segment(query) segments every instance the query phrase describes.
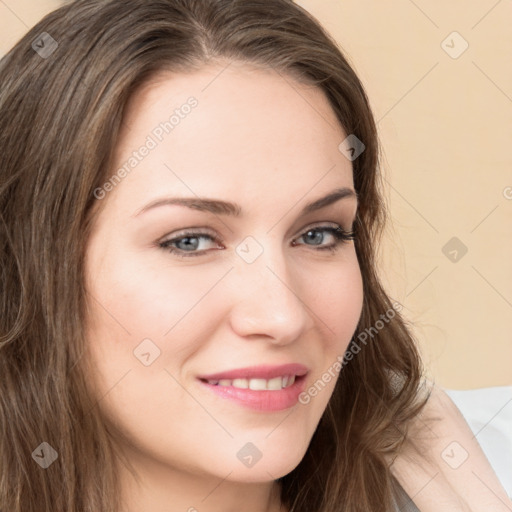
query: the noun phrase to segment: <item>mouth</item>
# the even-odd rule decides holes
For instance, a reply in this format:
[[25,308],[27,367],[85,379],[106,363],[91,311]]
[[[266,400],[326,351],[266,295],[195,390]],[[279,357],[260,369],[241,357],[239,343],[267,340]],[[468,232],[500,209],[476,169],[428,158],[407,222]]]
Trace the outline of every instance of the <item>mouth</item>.
[[271,367],[265,366],[254,367],[198,377],[199,382],[203,389],[222,399],[243,407],[262,412],[281,411],[292,407],[297,403],[300,393],[304,390],[306,378],[309,371],[305,366],[292,364]]

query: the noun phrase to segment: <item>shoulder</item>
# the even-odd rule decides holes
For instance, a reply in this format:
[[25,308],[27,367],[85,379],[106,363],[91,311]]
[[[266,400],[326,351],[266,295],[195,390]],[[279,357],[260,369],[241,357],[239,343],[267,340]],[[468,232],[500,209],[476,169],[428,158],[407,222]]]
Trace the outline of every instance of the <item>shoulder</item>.
[[465,390],[444,390],[461,412],[494,470],[498,478],[510,497],[512,497],[512,454],[512,385],[507,386],[497,386]]
[[469,426],[461,412],[445,391],[431,382],[429,399],[421,412],[410,424],[405,441],[398,455],[391,465],[391,471],[411,498],[422,512],[446,510],[454,511],[475,512],[492,510],[496,512],[511,512],[512,503],[501,485]]

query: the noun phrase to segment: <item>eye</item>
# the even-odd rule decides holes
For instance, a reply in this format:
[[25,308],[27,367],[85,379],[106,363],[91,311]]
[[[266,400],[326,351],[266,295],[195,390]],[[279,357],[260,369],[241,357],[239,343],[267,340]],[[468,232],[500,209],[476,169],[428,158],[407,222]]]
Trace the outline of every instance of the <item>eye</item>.
[[[341,226],[337,225],[336,227],[328,226],[319,226],[308,229],[304,234],[298,238],[313,241],[313,246],[319,246],[314,249],[316,250],[327,250],[334,252],[338,249],[340,245],[349,241],[354,240],[355,234],[353,230],[349,231],[344,230]],[[334,240],[331,244],[323,245],[322,241],[325,237],[325,233],[328,233]]]
[[[186,257],[199,256],[203,255],[207,252],[207,248],[201,246],[200,241],[215,242],[218,246],[223,242],[217,236],[204,232],[196,232],[188,231],[169,239],[158,242],[158,247],[167,251],[179,257]],[[312,245],[316,251],[322,251],[327,250],[334,252],[338,249],[340,245],[349,241],[354,240],[355,234],[353,230],[349,231],[344,230],[340,225],[334,226],[320,226],[311,228],[304,232],[297,240],[303,239],[314,243],[297,244],[295,241],[291,245]],[[334,240],[326,246],[323,242],[327,233]]]
[[204,240],[219,242],[222,242],[216,237],[207,233],[201,232],[186,232],[178,236],[158,243],[159,247],[168,251],[180,257],[199,256],[205,252],[204,246],[199,252],[197,248],[201,245],[199,241]]

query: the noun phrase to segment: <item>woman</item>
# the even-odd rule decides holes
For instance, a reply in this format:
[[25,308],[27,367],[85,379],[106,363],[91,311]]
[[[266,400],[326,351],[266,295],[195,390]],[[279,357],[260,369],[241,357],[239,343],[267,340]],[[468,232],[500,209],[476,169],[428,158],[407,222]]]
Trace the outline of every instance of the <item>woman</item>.
[[[77,0],[51,13],[27,34],[1,62],[0,199],[2,246],[0,507],[10,511],[279,511],[386,511],[419,510],[508,510],[510,503],[462,418],[442,392],[425,390],[416,346],[398,310],[379,282],[374,253],[385,216],[379,189],[377,132],[363,87],[339,49],[311,16],[290,1],[178,0]],[[449,443],[454,437],[471,457],[455,472],[438,455]],[[467,471],[483,480],[479,489],[468,485]]]

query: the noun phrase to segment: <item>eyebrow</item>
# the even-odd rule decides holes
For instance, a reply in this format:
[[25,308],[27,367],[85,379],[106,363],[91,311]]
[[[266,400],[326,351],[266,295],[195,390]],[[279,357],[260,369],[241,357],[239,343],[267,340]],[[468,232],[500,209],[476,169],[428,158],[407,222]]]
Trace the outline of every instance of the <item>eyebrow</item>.
[[[184,206],[193,209],[201,211],[208,212],[218,215],[229,215],[237,218],[242,216],[242,208],[238,204],[221,200],[196,197],[172,197],[155,200],[149,203],[133,215],[134,217],[138,216],[147,211],[158,207],[172,205]],[[309,203],[301,210],[300,215],[305,215],[328,206],[344,198],[353,198],[357,199],[357,193],[352,189],[347,187],[343,187],[334,190],[328,194]]]

